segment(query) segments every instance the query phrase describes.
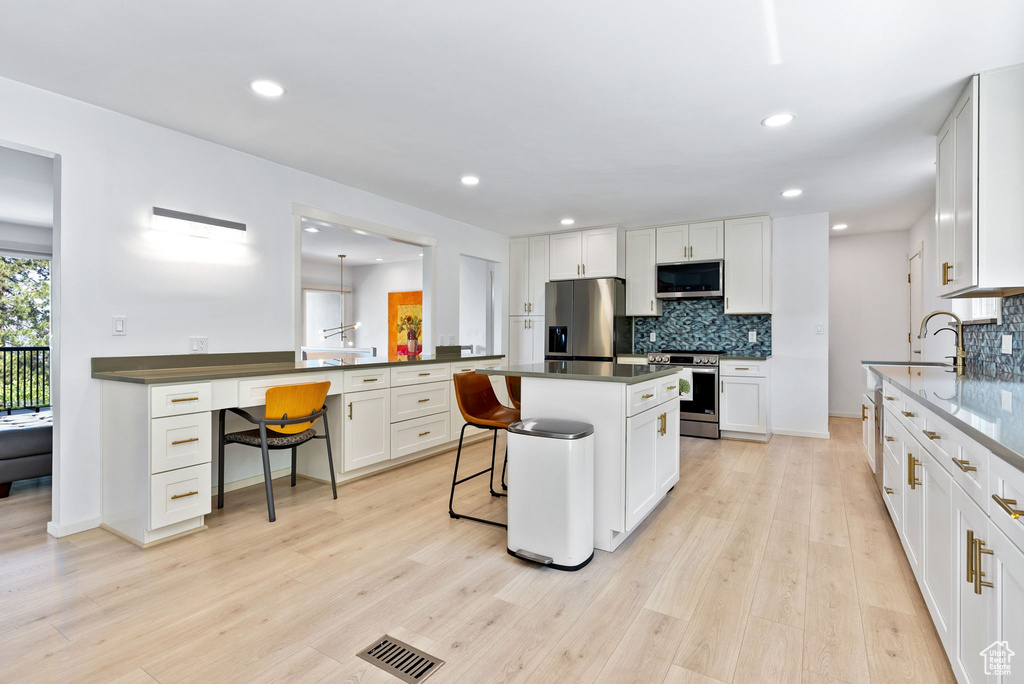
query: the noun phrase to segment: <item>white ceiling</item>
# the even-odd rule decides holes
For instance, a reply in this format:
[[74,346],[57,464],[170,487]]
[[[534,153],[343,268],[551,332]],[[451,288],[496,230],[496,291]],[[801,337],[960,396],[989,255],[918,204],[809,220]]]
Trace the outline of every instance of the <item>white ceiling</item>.
[[338,255],[345,254],[345,266],[373,265],[380,263],[377,259],[381,259],[384,263],[419,260],[422,252],[422,247],[394,241],[385,237],[357,232],[353,229],[335,224],[303,218],[303,226],[317,228],[320,232],[313,233],[302,231],[302,261],[309,260],[339,264]]
[[50,158],[0,146],[0,223],[7,223],[38,228],[53,228],[53,162]]
[[[1024,4],[1018,0],[864,0],[844,3],[815,0],[745,0],[714,2],[584,0],[492,2],[458,0],[430,3],[311,0],[300,5],[263,0],[180,0],[174,3],[0,0],[0,75],[55,91],[509,235],[557,230],[562,216],[574,216],[578,226],[618,223],[628,227],[766,211],[779,215],[827,211],[852,232],[906,228],[931,204],[935,133],[970,73],[1024,61]],[[279,101],[262,100],[246,90],[248,80],[262,77],[280,81],[289,92]],[[758,121],[779,110],[796,112],[797,122],[783,129],[765,129]],[[789,186],[804,188],[800,199],[784,200],[778,194]],[[481,184],[470,189],[457,181],[464,174],[480,175]]]

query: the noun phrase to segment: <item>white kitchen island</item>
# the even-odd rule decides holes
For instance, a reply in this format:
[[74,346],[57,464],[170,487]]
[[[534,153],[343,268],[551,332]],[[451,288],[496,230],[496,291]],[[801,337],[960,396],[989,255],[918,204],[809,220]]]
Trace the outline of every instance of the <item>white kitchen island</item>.
[[522,377],[521,401],[523,418],[552,418],[582,421],[594,425],[594,503],[595,509],[594,544],[597,549],[612,552],[630,535],[675,485],[679,478],[680,437],[679,432],[678,369],[664,366],[631,365],[588,361],[549,361],[539,364],[479,370],[483,374]]

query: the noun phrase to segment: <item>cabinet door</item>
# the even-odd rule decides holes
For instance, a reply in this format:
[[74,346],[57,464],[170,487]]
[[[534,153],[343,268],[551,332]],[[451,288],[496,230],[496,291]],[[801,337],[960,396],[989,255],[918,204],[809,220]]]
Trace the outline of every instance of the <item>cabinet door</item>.
[[551,281],[582,278],[582,233],[576,232],[554,234],[550,236],[550,243],[549,276]]
[[544,318],[532,317],[530,324],[531,342],[532,346],[529,363],[541,363],[544,361],[546,329],[544,325]]
[[345,409],[344,438],[344,460],[346,472],[390,459],[390,399],[388,390],[375,390],[371,391],[351,393],[344,396]]
[[752,377],[720,377],[720,427],[721,431],[745,432],[759,434],[767,434],[767,379]]
[[[993,588],[982,588],[982,592],[991,592],[994,597],[993,623],[990,643],[995,642],[1006,642],[1010,649],[1020,651],[1020,644],[1024,644],[1024,554],[1000,530],[990,523],[987,541],[993,555],[982,555],[981,568],[992,578]],[[1021,666],[1019,656],[1009,664],[1012,669],[1010,674],[1005,674],[998,680],[1006,684],[1020,681]],[[986,681],[997,681],[991,675]],[[1011,676],[1016,671],[1016,677]]]
[[661,405],[662,417],[661,431],[658,432],[656,463],[659,499],[667,493],[679,481],[680,471],[679,401],[674,400]]
[[582,234],[582,276],[589,278],[622,276],[619,272],[619,229],[615,228],[586,230]]
[[689,224],[689,259],[694,260],[704,260],[723,259],[725,254],[724,237],[724,221],[711,221],[699,223]]
[[920,477],[923,489],[924,539],[920,578],[921,589],[942,642],[948,650],[952,645],[955,633],[955,620],[953,596],[955,579],[953,545],[952,493],[953,483],[951,476],[930,454],[923,454],[922,471]]
[[663,412],[658,406],[649,410],[627,419],[626,470],[626,500],[625,523],[628,532],[639,523],[658,502],[657,453],[658,430]]
[[529,313],[530,289],[530,259],[529,240],[525,238],[516,238],[509,241],[509,315],[525,315]]
[[953,290],[959,291],[978,285],[977,261],[977,215],[975,209],[977,194],[977,76],[959,100],[954,111],[954,143],[955,151],[953,232],[954,236],[954,264],[951,275]]
[[866,457],[873,472],[875,467],[875,408],[873,402],[867,394],[862,395],[861,413],[862,425],[862,444],[865,450]]
[[903,524],[903,491],[900,481],[901,468],[887,452],[883,459],[883,500],[889,512],[898,533],[902,536]]
[[661,315],[661,301],[656,298],[656,278],[655,255],[656,231],[652,229],[626,232],[626,314],[630,316],[654,316]]
[[676,263],[688,260],[689,246],[689,225],[676,225],[657,228],[656,233],[656,260],[658,264]]
[[534,351],[533,328],[532,329],[533,319],[526,317],[516,317],[510,318],[509,345],[508,362],[513,366],[531,364]]
[[954,228],[955,160],[954,143],[955,137],[953,130],[954,121],[952,114],[938,133],[936,152],[936,246],[937,290],[940,295],[948,293],[956,288],[955,281],[950,281],[951,270],[955,262],[954,251]]
[[[975,578],[972,574],[978,555],[970,542],[979,539],[985,542],[988,548],[993,540],[988,531],[989,520],[981,508],[959,487],[953,487],[954,536],[952,543],[955,562],[953,568],[957,631],[950,660],[959,681],[977,684],[994,681],[984,673],[984,661],[980,653],[994,641],[992,625],[995,596],[991,589],[975,584]],[[987,574],[980,580],[988,582],[992,579],[992,556],[982,555],[982,570]]]
[[762,216],[744,219],[732,219],[725,222],[725,314],[771,314],[771,226],[769,217]]
[[924,530],[924,501],[922,480],[923,462],[925,451],[910,434],[900,428],[904,447],[904,470],[902,483],[904,496],[903,544],[909,562],[917,578],[921,577],[921,561],[923,554]]
[[527,313],[541,316],[545,315],[545,286],[548,281],[549,265],[549,236],[540,236],[529,238],[529,288],[528,309]]

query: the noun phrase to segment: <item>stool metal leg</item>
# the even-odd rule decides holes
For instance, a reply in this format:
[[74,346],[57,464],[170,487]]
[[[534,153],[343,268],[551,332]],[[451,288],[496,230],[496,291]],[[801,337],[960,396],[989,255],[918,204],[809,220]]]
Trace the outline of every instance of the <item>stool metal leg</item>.
[[[496,449],[498,430],[496,429],[493,431],[494,437],[492,444],[491,475],[488,480],[490,492],[493,497],[503,497],[508,495],[497,492],[494,488],[493,476],[496,460]],[[503,468],[503,479],[504,477],[504,466]],[[506,453],[506,459],[507,457],[507,451]]]
[[262,455],[264,472],[269,521],[273,523],[276,519],[275,505],[274,505],[270,462],[266,426],[262,423],[259,428],[260,434]]
[[326,442],[331,482],[332,488],[333,498],[338,499],[335,472],[333,462],[332,450],[328,424],[328,417],[325,406],[323,416],[324,438]]
[[481,518],[456,513],[453,507],[455,490],[456,486],[467,481],[488,473],[493,476],[494,453],[492,449],[492,463],[491,467],[480,471],[474,474],[461,479],[458,478],[458,472],[460,461],[465,429],[471,425],[467,423],[462,427],[454,470],[449,502],[449,514],[451,518],[456,519],[462,518],[507,529],[507,524]]
[[224,502],[224,483],[225,477],[224,473],[225,449],[225,409],[219,410],[219,430],[218,453],[218,509],[222,509]]
[[296,484],[296,477],[297,455],[297,447],[292,447],[291,452],[291,475],[290,486],[295,488]]

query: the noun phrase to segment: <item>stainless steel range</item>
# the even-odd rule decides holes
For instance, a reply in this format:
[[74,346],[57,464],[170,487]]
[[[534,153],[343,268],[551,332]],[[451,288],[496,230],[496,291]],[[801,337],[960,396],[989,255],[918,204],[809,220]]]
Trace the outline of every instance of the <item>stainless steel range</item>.
[[662,351],[648,354],[648,364],[680,366],[680,435],[694,436],[715,439],[720,437],[719,424],[718,357],[723,352],[713,351]]

